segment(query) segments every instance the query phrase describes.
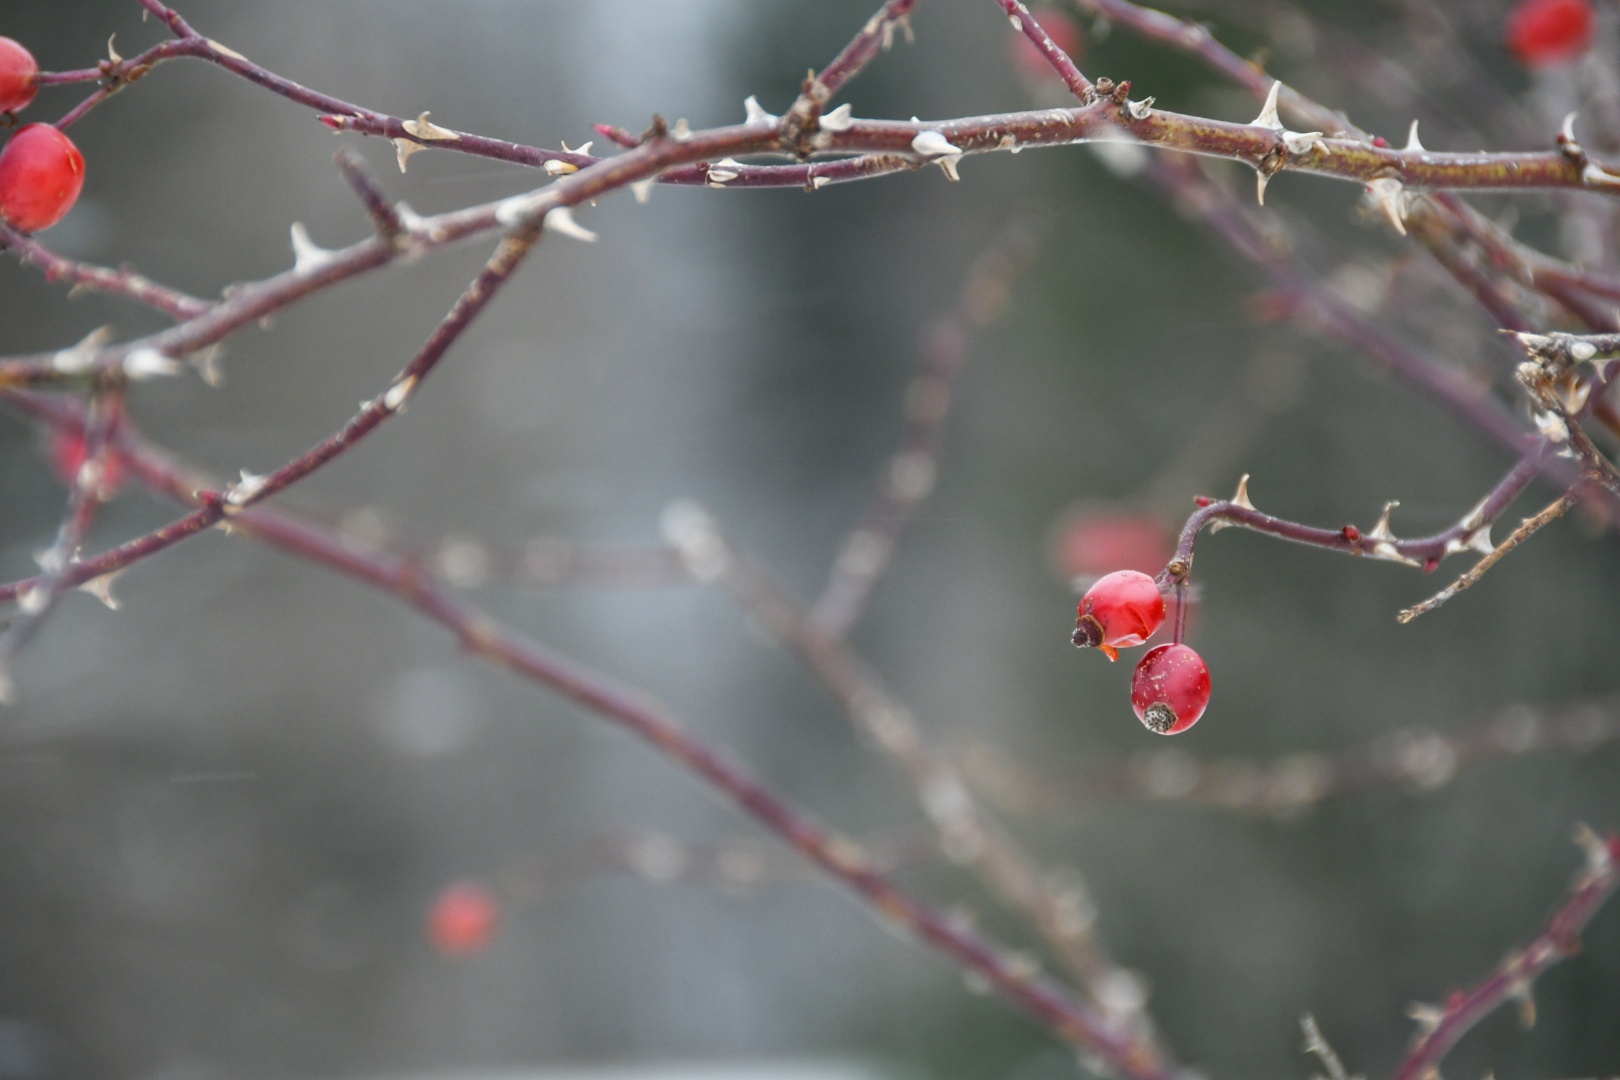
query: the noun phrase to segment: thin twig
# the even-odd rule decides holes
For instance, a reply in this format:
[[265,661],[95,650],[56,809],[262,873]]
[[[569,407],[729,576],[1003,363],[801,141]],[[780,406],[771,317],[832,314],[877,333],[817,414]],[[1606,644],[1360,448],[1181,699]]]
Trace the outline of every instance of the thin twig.
[[1579,501],[1574,491],[1569,491],[1534,516],[1524,519],[1520,526],[1453,583],[1424,602],[1401,611],[1397,617],[1400,623],[1405,624],[1420,616],[1441,606],[1457,594],[1473,585],[1498,562],[1542,527],[1561,516]]

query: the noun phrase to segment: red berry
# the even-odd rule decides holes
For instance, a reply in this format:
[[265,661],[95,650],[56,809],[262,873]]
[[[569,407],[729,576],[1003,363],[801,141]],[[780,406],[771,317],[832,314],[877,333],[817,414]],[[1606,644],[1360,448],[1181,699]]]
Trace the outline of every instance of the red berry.
[[1137,716],[1151,732],[1168,735],[1185,731],[1198,721],[1206,709],[1211,693],[1211,682],[1208,668],[1199,654],[1188,646],[1177,644],[1165,644],[1154,648],[1145,655],[1133,674],[1132,687],[1132,704]]
[[14,228],[30,233],[49,228],[65,216],[78,198],[84,181],[85,165],[83,157],[68,137],[51,125],[35,122],[17,131],[0,151],[0,213]]
[[[84,434],[59,429],[52,434],[50,446],[50,456],[53,469],[64,484],[72,487],[77,484],[80,471],[87,458],[87,446]],[[125,480],[125,469],[122,459],[114,454],[103,454],[103,468],[99,489],[105,495],[109,496],[122,486]]]
[[449,957],[461,957],[483,951],[493,939],[499,920],[499,903],[489,890],[477,882],[463,881],[448,885],[434,901],[427,918],[427,935],[438,952]]
[[1064,579],[1101,575],[1122,568],[1154,573],[1163,568],[1173,554],[1172,537],[1152,515],[1106,507],[1095,506],[1075,510],[1056,526],[1052,557]]
[[1117,648],[1142,644],[1163,624],[1166,612],[1164,599],[1153,579],[1135,570],[1122,570],[1103,576],[1085,593],[1078,606],[1076,624],[1072,639],[1076,647],[1098,647],[1112,660],[1117,659]]
[[[1036,21],[1059,48],[1078,63],[1083,43],[1080,30],[1072,18],[1058,9],[1043,8],[1034,13]],[[1039,49],[1022,32],[1018,32],[1012,44],[1014,61],[1021,74],[1030,79],[1043,79],[1054,76],[1054,70]]]
[[23,110],[33,101],[38,89],[39,67],[29,50],[11,38],[0,36],[0,112],[17,112]]
[[1521,0],[1508,15],[1505,43],[1521,63],[1528,67],[1542,67],[1566,63],[1575,59],[1587,50],[1592,40],[1595,24],[1595,14],[1590,0]]

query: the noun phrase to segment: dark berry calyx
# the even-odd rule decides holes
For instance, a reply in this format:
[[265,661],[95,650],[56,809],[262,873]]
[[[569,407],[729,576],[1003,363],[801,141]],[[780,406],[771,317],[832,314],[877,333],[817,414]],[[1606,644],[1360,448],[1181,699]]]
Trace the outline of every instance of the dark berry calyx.
[[1166,703],[1159,702],[1148,706],[1143,713],[1141,718],[1144,725],[1149,730],[1157,734],[1167,734],[1178,725],[1179,718],[1174,709]]
[[1103,643],[1104,631],[1102,625],[1096,617],[1090,614],[1082,614],[1077,619],[1076,624],[1072,637],[1073,644],[1080,648],[1094,648],[1099,646]]

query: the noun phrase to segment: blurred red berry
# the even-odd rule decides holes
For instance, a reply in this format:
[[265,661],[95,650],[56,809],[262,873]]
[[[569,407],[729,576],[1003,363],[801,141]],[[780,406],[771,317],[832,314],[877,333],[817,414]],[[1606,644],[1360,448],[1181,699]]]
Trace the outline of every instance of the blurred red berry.
[[[65,485],[72,487],[77,484],[80,471],[87,458],[87,445],[83,433],[59,430],[52,434],[50,445],[50,457],[53,470]],[[123,486],[126,478],[125,468],[121,458],[111,454],[103,454],[103,470],[99,489],[105,495],[110,495]]]
[[463,957],[483,951],[492,941],[499,922],[499,902],[489,890],[477,882],[463,881],[448,885],[435,900],[428,914],[426,930],[431,943],[442,954],[448,957]]
[[[1062,11],[1050,8],[1043,8],[1033,13],[1037,22],[1060,49],[1078,63],[1080,59],[1083,41],[1079,27],[1071,17]],[[1014,63],[1021,74],[1028,79],[1040,79],[1055,75],[1054,70],[1039,49],[1021,32],[1016,32],[1012,46]]]
[[1206,709],[1211,693],[1211,682],[1207,665],[1195,650],[1179,643],[1156,646],[1144,656],[1133,675],[1132,686],[1132,705],[1137,716],[1151,732],[1168,735],[1185,731],[1198,721]]
[[39,67],[30,51],[22,45],[11,38],[0,36],[0,112],[17,112],[23,110],[33,101],[38,89]]
[[1145,574],[1130,569],[1109,574],[1098,580],[1083,596],[1078,606],[1076,624],[1072,639],[1076,647],[1097,647],[1112,660],[1117,659],[1117,649],[1143,644],[1164,622],[1166,610],[1164,599],[1156,583]]
[[24,126],[16,132],[0,151],[0,213],[14,228],[31,233],[51,227],[66,215],[78,198],[84,181],[85,163],[82,155],[68,137],[51,125],[37,123]]
[[1595,24],[1595,13],[1591,0],[1521,0],[1509,13],[1506,32],[1506,44],[1521,63],[1528,67],[1544,67],[1571,62],[1586,51],[1592,41]]
[[1155,518],[1147,514],[1113,510],[1081,509],[1064,518],[1057,527],[1053,553],[1058,570],[1065,579],[1096,576],[1118,569],[1129,569],[1152,574],[1162,569],[1173,554],[1171,537]]

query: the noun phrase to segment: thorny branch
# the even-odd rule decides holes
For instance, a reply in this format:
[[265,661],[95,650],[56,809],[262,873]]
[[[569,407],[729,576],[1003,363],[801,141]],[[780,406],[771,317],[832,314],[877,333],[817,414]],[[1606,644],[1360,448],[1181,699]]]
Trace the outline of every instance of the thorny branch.
[[[1009,950],[897,889],[876,869],[856,842],[825,829],[800,809],[777,797],[727,756],[695,739],[659,704],[520,635],[441,589],[415,560],[384,551],[356,549],[333,532],[271,507],[246,507],[232,518],[233,528],[245,535],[384,591],[452,632],[463,649],[554,691],[623,728],[721,794],[758,823],[857,895],[888,924],[935,948],[973,972],[1060,1037],[1095,1056],[1112,1074],[1137,1080],[1171,1080],[1178,1075],[1148,1053],[1129,1027],[1077,1000],[1018,953]],[[181,503],[208,505],[202,495],[217,485],[123,428],[112,439],[121,461],[144,485]],[[82,432],[86,420],[80,407],[19,391],[7,399],[32,417],[72,432]]]

